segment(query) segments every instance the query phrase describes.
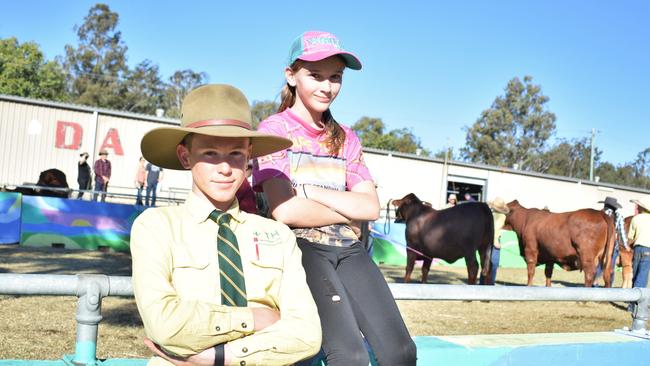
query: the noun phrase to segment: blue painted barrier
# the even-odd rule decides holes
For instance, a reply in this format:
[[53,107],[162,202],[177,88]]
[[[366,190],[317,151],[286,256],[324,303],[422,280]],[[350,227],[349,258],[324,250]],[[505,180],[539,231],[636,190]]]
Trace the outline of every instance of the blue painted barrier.
[[[435,337],[431,336],[422,336],[414,337],[418,350],[418,366],[443,365],[466,366],[546,366],[551,365],[574,366],[582,365],[599,366],[622,364],[637,365],[644,365],[650,354],[650,340],[620,334],[613,332],[594,332],[590,333],[517,334],[480,335]],[[0,360],[0,366],[67,366],[66,360],[46,361],[24,360]],[[147,359],[109,359],[99,363],[104,366],[146,366]]]

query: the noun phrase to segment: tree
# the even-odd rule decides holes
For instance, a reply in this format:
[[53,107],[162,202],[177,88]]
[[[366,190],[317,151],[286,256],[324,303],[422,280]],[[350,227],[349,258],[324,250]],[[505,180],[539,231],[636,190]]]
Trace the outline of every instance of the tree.
[[645,149],[637,154],[637,158],[634,163],[635,177],[637,182],[637,186],[643,188],[647,189],[650,185],[650,148]]
[[618,169],[612,164],[608,162],[603,162],[596,167],[594,171],[595,176],[599,177],[599,181],[607,183],[617,184],[619,177]]
[[405,128],[392,130],[387,133],[383,133],[386,127],[382,120],[378,118],[373,118],[364,116],[355,123],[352,128],[357,134],[363,146],[398,152],[417,154],[425,156],[430,156],[430,151],[426,149],[422,148],[420,141],[409,129]]
[[202,72],[195,72],[190,69],[180,71],[176,71],[169,79],[169,83],[165,87],[163,103],[165,110],[166,110],[165,115],[172,118],[179,118],[180,116],[182,102],[186,95],[193,89],[207,82],[208,77],[206,73]]
[[[537,156],[532,162],[530,169],[538,172],[570,177],[581,179],[589,179],[591,152],[590,142],[587,138],[569,140],[563,139],[550,149]],[[598,166],[602,151],[596,147],[594,151],[594,166]]]
[[60,65],[55,61],[46,61],[37,43],[29,42],[20,44],[16,37],[5,39],[0,39],[0,93],[24,97],[62,101],[66,100],[65,85],[65,75]]
[[556,118],[554,114],[546,110],[545,105],[550,99],[541,93],[541,87],[532,83],[532,77],[525,75],[523,83],[516,77],[509,81],[505,90],[505,95],[497,97],[490,108],[482,112],[480,117],[471,128],[466,128],[466,146],[460,150],[463,158],[472,162],[503,166],[517,166],[524,170],[531,170],[535,159],[544,152],[546,141],[554,134]]
[[164,85],[160,78],[158,66],[153,64],[150,60],[145,60],[136,66],[136,68],[127,72],[126,80],[121,85],[121,110],[146,114],[154,114],[157,108],[163,108],[163,99]]
[[279,106],[278,103],[271,101],[253,101],[251,108],[253,127],[253,129],[257,129],[259,123],[273,114],[277,111]]
[[91,8],[82,25],[75,28],[79,41],[79,45],[75,48],[70,45],[65,46],[65,57],[64,66],[68,73],[71,93],[76,103],[117,109],[121,108],[120,91],[120,83],[127,72],[126,59],[127,47],[121,39],[121,32],[116,30],[119,18],[118,14],[114,12],[105,4],[97,4]]
[[452,147],[446,147],[441,149],[433,155],[436,158],[449,161],[457,160],[457,157]]

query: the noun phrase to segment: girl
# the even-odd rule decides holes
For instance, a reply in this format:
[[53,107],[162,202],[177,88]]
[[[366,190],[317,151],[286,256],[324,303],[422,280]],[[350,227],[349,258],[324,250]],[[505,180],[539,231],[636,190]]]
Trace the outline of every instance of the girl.
[[332,116],[329,107],[339,93],[345,68],[361,70],[361,63],[355,55],[344,50],[336,37],[330,33],[310,31],[303,34],[292,43],[288,65],[285,70],[286,84],[283,88],[279,111],[260,124],[259,131],[288,138],[293,141],[293,146],[277,153],[258,158],[254,175],[254,188],[265,191],[271,216],[292,228],[297,237],[309,286],[318,308],[323,330],[323,349],[329,366],[342,365],[368,365],[369,357],[364,344],[364,336],[370,345],[379,365],[416,365],[416,349],[382,274],[372,261],[358,237],[359,230],[353,223],[376,220],[380,209],[374,184],[362,157],[361,143],[350,128],[338,124]]

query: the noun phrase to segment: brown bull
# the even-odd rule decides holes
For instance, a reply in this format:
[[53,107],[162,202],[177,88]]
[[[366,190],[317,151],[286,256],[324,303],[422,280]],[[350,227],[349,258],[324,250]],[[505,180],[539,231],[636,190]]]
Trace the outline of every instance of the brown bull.
[[597,264],[603,262],[603,277],[605,281],[605,287],[611,287],[610,276],[613,267],[610,259],[614,243],[614,223],[610,216],[601,211],[586,209],[562,213],[552,213],[547,210],[529,209],[522,206],[516,200],[509,203],[510,212],[506,218],[506,222],[517,234],[519,240],[520,252],[527,264],[528,274],[528,286],[532,285],[536,265],[545,264],[546,286],[551,286],[551,279],[555,262],[568,271],[579,269],[584,272],[585,287],[592,287]]
[[[479,251],[482,265],[482,273],[486,278],[489,274],[490,252],[494,235],[493,217],[489,208],[485,203],[473,202],[461,204],[444,210],[436,210],[422,202],[416,195],[410,193],[401,199],[392,201],[398,214],[406,223],[407,262],[404,282],[409,283],[417,256],[423,257],[422,276],[422,283],[426,283],[431,263],[433,258],[440,258],[451,264],[462,257],[466,260],[469,284],[476,284],[479,266],[476,257],[476,252]],[[486,283],[492,283],[492,279],[488,279]]]

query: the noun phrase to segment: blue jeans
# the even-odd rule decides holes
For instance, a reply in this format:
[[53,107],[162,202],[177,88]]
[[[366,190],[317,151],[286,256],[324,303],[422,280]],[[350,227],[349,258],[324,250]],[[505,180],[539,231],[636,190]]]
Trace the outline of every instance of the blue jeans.
[[633,261],[633,287],[639,287],[643,288],[647,287],[648,283],[648,276],[650,269],[650,247],[636,245],[634,246]]
[[[500,260],[500,249],[493,246],[491,251],[490,268],[490,274],[491,284],[496,284],[496,275]],[[479,280],[479,284],[482,285],[486,284],[486,280],[482,274]]]
[[[146,188],[145,205],[148,206],[155,206],[156,201],[156,197],[157,183],[153,184],[148,184]],[[150,198],[151,196],[151,200],[150,202]]]
[[[108,184],[103,181],[104,180],[100,178],[99,180],[95,178],[95,185],[94,190],[99,192],[107,192],[107,188]],[[101,195],[101,202],[105,202],[106,197],[106,193],[102,194]],[[99,195],[99,194],[95,193],[93,196],[93,200],[96,201]]]

